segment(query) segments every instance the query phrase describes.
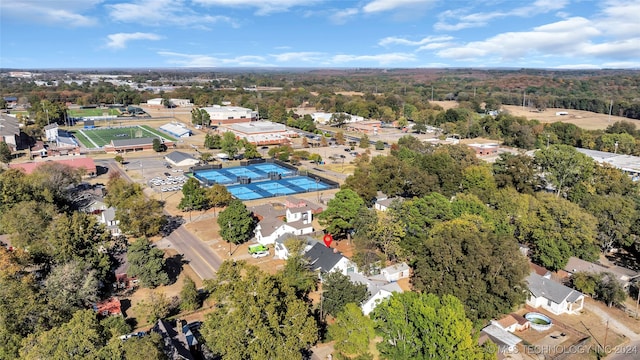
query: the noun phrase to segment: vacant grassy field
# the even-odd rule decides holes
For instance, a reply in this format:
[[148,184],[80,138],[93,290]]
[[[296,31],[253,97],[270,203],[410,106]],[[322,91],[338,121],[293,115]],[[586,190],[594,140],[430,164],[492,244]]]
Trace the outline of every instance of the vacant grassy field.
[[112,115],[116,116],[120,114],[120,111],[116,109],[104,109],[97,108],[93,109],[71,109],[67,111],[69,117],[88,117],[95,116]]
[[74,135],[85,147],[89,148],[102,147],[108,144],[113,140],[123,140],[136,138],[138,132],[142,131],[142,137],[161,137],[168,141],[175,141],[175,139],[161,132],[146,125],[136,125],[138,126],[107,128],[85,129],[81,130],[79,129],[74,131]]

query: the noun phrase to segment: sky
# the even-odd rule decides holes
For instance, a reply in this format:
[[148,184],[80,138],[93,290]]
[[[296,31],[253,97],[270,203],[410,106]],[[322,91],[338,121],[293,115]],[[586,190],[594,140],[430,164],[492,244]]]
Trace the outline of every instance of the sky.
[[0,68],[40,69],[45,68],[170,68],[193,67],[242,68],[252,67],[309,68],[433,68],[456,67],[492,68],[560,68],[565,69],[640,68],[640,0],[217,0],[0,0]]

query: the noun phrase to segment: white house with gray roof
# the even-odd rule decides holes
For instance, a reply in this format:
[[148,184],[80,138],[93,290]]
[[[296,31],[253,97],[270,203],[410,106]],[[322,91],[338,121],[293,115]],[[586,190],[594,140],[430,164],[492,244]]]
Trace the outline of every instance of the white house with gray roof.
[[314,209],[320,208],[319,206],[309,203],[305,200],[288,197],[284,205],[284,213],[279,206],[270,205],[265,205],[252,208],[253,213],[259,220],[254,232],[257,241],[262,245],[274,244],[279,237],[285,234],[298,235],[306,235],[312,233],[314,230],[312,223]]
[[402,293],[403,291],[401,287],[395,282],[389,282],[385,280],[374,278],[368,278],[360,274],[354,272],[347,274],[351,282],[355,284],[362,284],[366,285],[370,296],[360,305],[363,312],[366,315],[372,312],[379,303],[393,295],[393,293]]
[[532,271],[525,281],[528,283],[529,294],[526,303],[535,308],[542,308],[556,315],[567,314],[577,314],[583,308],[585,295],[577,291],[545,277],[539,275]]

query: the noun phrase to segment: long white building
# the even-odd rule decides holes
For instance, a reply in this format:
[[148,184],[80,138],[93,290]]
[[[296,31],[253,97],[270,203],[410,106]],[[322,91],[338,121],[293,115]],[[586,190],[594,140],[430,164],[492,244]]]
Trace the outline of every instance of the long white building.
[[249,122],[258,119],[258,112],[247,108],[232,106],[227,106],[213,105],[215,106],[202,108],[208,112],[210,117],[212,126],[218,126],[228,124]]

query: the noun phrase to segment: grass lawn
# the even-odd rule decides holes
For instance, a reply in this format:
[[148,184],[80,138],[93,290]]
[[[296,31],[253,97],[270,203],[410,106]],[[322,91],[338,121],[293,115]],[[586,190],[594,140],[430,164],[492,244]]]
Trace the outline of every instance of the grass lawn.
[[141,125],[140,127],[147,131],[155,136],[159,136],[165,139],[174,142],[177,140],[175,138],[157,129],[155,129],[147,125]]
[[97,108],[93,109],[72,109],[68,110],[68,116],[73,117],[83,117],[98,116],[102,116],[106,113],[108,115],[119,115],[120,111],[116,109],[102,109]]
[[133,125],[135,126],[124,127],[102,128],[75,130],[74,135],[85,147],[89,148],[102,147],[111,143],[112,140],[121,140],[132,139],[136,137],[136,132],[142,131],[142,137],[150,137],[152,138],[161,137],[168,141],[176,141],[175,139],[161,132],[146,125]]

